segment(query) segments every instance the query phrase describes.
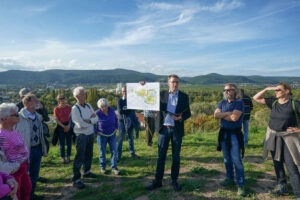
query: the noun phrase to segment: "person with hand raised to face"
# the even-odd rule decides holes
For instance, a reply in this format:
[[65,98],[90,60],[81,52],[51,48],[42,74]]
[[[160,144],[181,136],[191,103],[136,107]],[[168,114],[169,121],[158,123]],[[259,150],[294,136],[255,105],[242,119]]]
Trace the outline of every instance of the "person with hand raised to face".
[[[299,136],[300,128],[297,120],[299,119],[300,111],[300,102],[292,99],[292,89],[287,83],[281,82],[275,87],[268,87],[257,93],[253,98],[258,104],[266,105],[271,110],[269,123],[267,129],[264,144],[264,158],[266,158],[269,150],[271,153],[272,157],[277,180],[277,186],[270,193],[277,195],[283,195],[288,194],[285,172],[283,164],[285,165],[289,174],[290,180],[294,193],[298,200],[300,200],[300,176],[298,168],[300,165],[300,140]],[[266,98],[265,95],[269,91],[275,91],[275,97]]]

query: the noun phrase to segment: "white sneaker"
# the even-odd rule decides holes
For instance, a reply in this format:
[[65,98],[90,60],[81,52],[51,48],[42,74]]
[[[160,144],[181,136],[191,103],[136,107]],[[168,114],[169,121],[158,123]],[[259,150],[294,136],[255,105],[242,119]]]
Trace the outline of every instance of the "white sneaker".
[[120,173],[120,171],[116,169],[112,169],[112,173],[116,175],[119,175]]
[[101,167],[100,172],[101,174],[105,174],[106,172],[106,170],[102,168]]

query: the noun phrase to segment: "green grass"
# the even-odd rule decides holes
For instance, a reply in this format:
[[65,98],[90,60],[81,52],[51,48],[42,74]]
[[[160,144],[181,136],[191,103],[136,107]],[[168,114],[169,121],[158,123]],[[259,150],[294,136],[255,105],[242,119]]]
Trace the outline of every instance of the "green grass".
[[[265,162],[262,158],[264,130],[256,130],[255,133],[249,133],[249,144],[245,152],[244,164],[246,181],[246,190],[249,195],[245,198],[239,198],[236,193],[237,191],[236,187],[223,188],[217,183],[225,178],[225,169],[221,152],[216,151],[217,139],[217,133],[199,133],[192,135],[188,135],[184,137],[181,151],[181,168],[179,182],[182,186],[182,192],[174,192],[171,185],[171,166],[172,162],[171,149],[170,145],[166,161],[163,187],[153,191],[149,191],[145,190],[145,186],[150,183],[155,174],[157,155],[157,134],[155,135],[152,147],[147,147],[145,140],[145,132],[141,131],[139,139],[135,139],[135,146],[136,152],[140,159],[135,159],[131,158],[128,147],[128,141],[124,141],[123,146],[123,153],[122,160],[117,164],[122,175],[116,176],[111,174],[101,175],[98,158],[99,154],[99,150],[97,144],[94,145],[94,155],[91,171],[97,174],[97,179],[83,179],[83,182],[87,184],[86,188],[82,190],[73,189],[72,182],[73,168],[72,164],[60,164],[59,150],[58,146],[51,146],[49,156],[43,158],[40,175],[49,179],[49,183],[38,183],[37,189],[37,193],[46,195],[48,199],[85,199],[94,200],[98,199],[105,200],[129,200],[144,196],[151,200],[162,199],[166,200],[181,199],[207,199],[206,195],[209,193],[210,197],[214,198],[235,199],[258,199],[259,194],[255,191],[261,187],[258,183],[259,180],[265,177],[266,173],[273,172],[272,162],[269,160]],[[107,148],[107,170],[110,171],[110,155],[109,148]],[[270,176],[270,184],[266,187],[273,188],[275,175]],[[73,145],[71,158],[74,159],[75,149]],[[276,198],[265,194],[267,199],[278,199]]]

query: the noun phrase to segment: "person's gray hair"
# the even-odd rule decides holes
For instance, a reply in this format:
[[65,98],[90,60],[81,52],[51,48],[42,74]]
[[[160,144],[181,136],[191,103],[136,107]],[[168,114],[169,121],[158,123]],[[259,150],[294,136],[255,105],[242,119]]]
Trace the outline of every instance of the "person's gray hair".
[[[224,87],[228,86],[232,89],[234,90],[235,94],[234,99],[240,99],[241,97],[241,92],[239,88],[238,88],[236,84],[230,83],[228,83],[224,85],[226,86]],[[226,98],[225,92],[224,91],[223,96],[225,100]]]
[[27,94],[31,92],[29,88],[22,88],[19,92],[19,96],[22,97],[23,97]]
[[109,106],[109,102],[104,98],[100,98],[97,103],[98,108],[104,107],[108,106],[107,107]]
[[0,122],[2,122],[1,118],[2,119],[3,118],[7,118],[11,116],[11,112],[14,111],[17,113],[18,111],[18,106],[17,108],[16,104],[12,103],[2,103],[0,106]]
[[85,92],[85,88],[81,86],[78,86],[80,87],[76,87],[73,91],[73,95],[75,99],[78,95],[79,95],[81,91]]

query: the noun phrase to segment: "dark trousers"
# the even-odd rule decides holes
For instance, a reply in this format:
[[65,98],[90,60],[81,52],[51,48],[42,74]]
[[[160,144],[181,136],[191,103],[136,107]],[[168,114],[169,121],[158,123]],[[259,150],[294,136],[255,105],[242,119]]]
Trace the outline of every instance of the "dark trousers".
[[93,150],[94,134],[88,135],[81,134],[77,136],[76,141],[76,153],[73,166],[73,172],[74,176],[73,177],[73,181],[76,181],[80,179],[81,177],[80,169],[83,164],[84,174],[89,173],[91,167],[93,155]]
[[37,181],[39,177],[40,167],[42,156],[42,151],[40,146],[35,146],[37,147],[31,147],[30,153],[29,160],[28,170],[30,179],[32,184],[31,197],[33,197],[35,190]]
[[281,161],[278,161],[274,160],[275,152],[271,150],[271,154],[273,159],[274,167],[277,179],[277,183],[280,184],[285,184],[287,183],[283,163],[285,163],[286,168],[289,174],[291,184],[293,189],[294,195],[298,198],[300,198],[300,177],[298,168],[294,162],[292,157],[289,151],[287,146],[284,141],[281,137],[275,138],[278,139],[282,140],[282,146]]
[[65,158],[65,144],[67,144],[67,157],[70,157],[71,155],[71,150],[72,146],[70,145],[72,145],[71,141],[72,137],[72,133],[71,130],[68,132],[64,132],[63,128],[60,126],[59,125],[57,130],[59,134],[60,148],[60,156],[63,158]]
[[175,134],[175,129],[173,128],[169,128],[165,127],[159,132],[158,137],[158,156],[156,172],[155,177],[155,181],[158,183],[162,183],[164,172],[166,156],[170,140],[171,140],[172,148],[172,158],[171,177],[173,182],[176,182],[179,174],[180,162],[180,153],[182,141],[182,137]]
[[134,132],[133,128],[129,128],[129,129],[127,132],[125,129],[124,122],[125,121],[121,120],[119,122],[119,135],[117,147],[118,158],[121,158],[122,156],[122,146],[124,138],[126,133],[128,133],[129,150],[131,155],[133,155],[135,154],[134,145],[134,135],[133,137]]
[[152,145],[152,139],[154,135],[155,129],[155,119],[152,117],[145,117],[144,119],[145,123],[146,133],[146,137],[147,145],[150,146]]

